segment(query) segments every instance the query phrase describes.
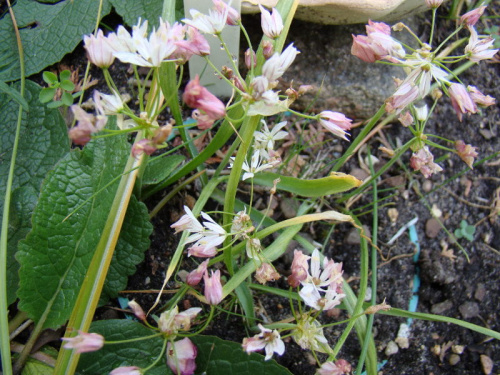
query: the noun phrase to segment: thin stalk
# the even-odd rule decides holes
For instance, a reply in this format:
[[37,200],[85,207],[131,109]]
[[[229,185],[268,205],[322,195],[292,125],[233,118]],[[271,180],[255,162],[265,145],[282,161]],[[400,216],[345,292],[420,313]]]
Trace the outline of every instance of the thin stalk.
[[[260,122],[261,116],[253,116],[246,119],[242,126],[241,134],[242,140],[232,167],[227,185],[224,205],[223,226],[229,226],[233,217],[237,187],[239,182],[243,165],[252,141],[254,132],[255,132]],[[229,247],[224,250],[224,261],[231,276],[234,272],[231,247]],[[228,245],[230,239],[226,239],[224,246]]]
[[[374,314],[370,314],[368,318],[365,337],[355,374],[359,375],[361,374],[372,336],[372,330],[374,318]],[[373,246],[371,248],[371,286],[372,290],[371,301],[371,305],[376,305],[377,289],[377,249]],[[374,202],[373,207],[372,238],[372,241],[375,246],[377,244],[378,230],[378,190],[376,181],[372,181],[373,197]],[[370,157],[370,161],[369,165],[371,173],[375,173]]]
[[[0,290],[0,350],[3,373],[8,375],[12,373],[12,369],[9,334],[8,313],[7,288],[7,255],[8,229],[11,200],[12,188],[21,127],[23,109],[20,103],[12,154],[7,181],[4,202],[1,231],[0,248],[0,283],[2,286]],[[24,98],[25,84],[25,71],[23,47],[14,13],[9,0],[7,0],[10,15],[12,22],[17,44],[20,63],[20,74],[21,80],[20,95]]]
[[[123,175],[119,185],[109,214],[99,242],[86,275],[67,327],[65,337],[73,336],[73,333],[79,330],[87,332],[92,321],[102,290],[108,271],[132,193],[140,166],[144,159],[144,153],[142,157],[136,158],[130,155],[124,170],[126,171],[133,170],[133,172]],[[60,350],[54,374],[74,374],[80,356],[73,350],[62,349]],[[140,132],[136,138],[136,142],[140,141],[144,136]]]

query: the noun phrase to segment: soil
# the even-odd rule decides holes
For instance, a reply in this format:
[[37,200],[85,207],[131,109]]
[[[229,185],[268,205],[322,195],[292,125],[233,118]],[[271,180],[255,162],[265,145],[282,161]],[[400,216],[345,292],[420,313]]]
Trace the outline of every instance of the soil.
[[[500,149],[497,137],[500,130],[500,115],[498,106],[492,106],[479,115],[467,116],[459,123],[447,97],[439,101],[426,132],[455,140],[462,139],[478,148],[480,162],[472,171],[456,157],[434,149],[434,154],[444,170],[427,181],[422,175],[408,172],[409,153],[378,180],[379,198],[390,197],[382,202],[379,212],[378,242],[385,260],[378,258],[378,273],[377,300],[401,309],[409,309],[415,272],[419,272],[421,280],[416,311],[424,313],[436,313],[500,331],[498,308],[500,304],[500,275],[498,268],[500,257],[500,223],[493,207],[500,201],[499,154]],[[391,355],[385,355],[387,345],[396,339],[400,325],[405,319],[376,315],[373,329],[379,362],[386,361],[379,373],[385,375],[408,374],[486,374],[481,361],[492,360],[494,373],[500,372],[500,342],[451,324],[414,320],[410,326],[409,347]],[[128,289],[142,291],[160,289],[165,272],[178,240],[169,226],[179,218],[185,200],[196,199],[197,190],[194,184],[174,199],[153,220],[154,230],[144,262],[137,267],[137,272],[130,280]],[[328,238],[330,227],[319,224],[302,228],[305,235],[320,243],[326,243],[324,255],[344,263],[344,274],[356,292],[359,272],[359,249],[348,225],[337,225]],[[476,86],[484,93],[500,99],[500,88],[497,82],[500,66],[497,60],[476,65],[461,75],[462,82]],[[296,375],[314,374],[316,367],[312,356],[290,340],[284,355],[275,359]],[[239,342],[249,334],[241,318],[221,313],[205,333]],[[262,308],[256,313],[261,318],[277,321],[291,315],[287,299],[256,293],[256,305]],[[410,134],[399,122],[388,126],[369,142],[373,154],[383,163],[387,160],[378,149],[383,140],[395,145],[408,141]],[[476,227],[473,242],[463,238],[458,240],[470,259],[432,219],[430,208],[435,205],[442,212],[441,221],[451,234],[465,220]],[[418,262],[412,261],[416,246],[410,241],[407,231],[390,246],[386,243],[403,225],[418,216],[416,227],[421,252]],[[313,32],[328,32],[332,27],[293,21],[292,27],[301,30],[302,45],[306,45]],[[356,365],[360,347],[354,332],[338,356]],[[156,298],[156,293],[125,294],[134,298],[144,307],[150,307]],[[454,27],[455,20],[441,20],[436,38],[443,40]],[[324,330],[329,341],[333,346],[343,330],[342,325]],[[345,319],[346,313],[339,310],[324,316],[321,321],[328,323]],[[358,158],[352,158],[343,172],[359,172],[361,166]],[[372,203],[372,194],[366,194],[350,208],[355,209]],[[276,267],[284,272],[290,267],[291,257],[287,256],[276,263]],[[101,308],[100,316],[115,317],[118,313],[108,308]],[[338,157],[340,142],[333,140],[327,144]],[[359,219],[371,228],[372,213],[368,212]],[[161,197],[161,193],[145,202],[151,209]],[[391,222],[388,209],[397,209],[397,221]],[[425,38],[429,25],[423,25],[418,34]],[[489,8],[489,15],[499,14],[499,5]],[[278,205],[274,210],[274,217],[278,218],[284,214]],[[270,285],[287,287],[284,278]],[[324,204],[339,208],[334,197]],[[446,17],[447,8],[439,9],[439,17]],[[287,195],[278,195],[278,202],[284,202]],[[186,298],[186,307],[197,302]],[[193,263],[186,263],[186,269],[191,270]],[[435,355],[439,346],[442,355]],[[166,289],[175,287],[173,281]],[[354,128],[353,139],[359,130]],[[490,26],[485,22],[479,28]],[[82,58],[83,49],[77,51]],[[169,299],[165,295],[162,304]],[[98,77],[97,69],[92,75]],[[249,16],[248,21],[257,20]]]

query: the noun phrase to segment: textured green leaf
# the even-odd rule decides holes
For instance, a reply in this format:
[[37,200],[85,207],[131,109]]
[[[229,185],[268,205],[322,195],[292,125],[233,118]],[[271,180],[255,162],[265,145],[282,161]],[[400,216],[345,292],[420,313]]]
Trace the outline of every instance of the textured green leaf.
[[[18,264],[14,257],[17,247],[17,242],[24,237],[31,227],[30,219],[33,208],[36,202],[42,181],[48,172],[69,150],[70,145],[67,135],[67,128],[58,110],[49,109],[38,101],[41,87],[31,81],[26,81],[25,99],[30,110],[23,113],[15,172],[12,189],[13,196],[10,216],[7,266],[8,270],[8,304],[14,302],[18,283]],[[2,116],[2,130],[0,137],[0,219],[3,212],[4,197],[15,135],[19,104],[11,100],[9,95],[0,93],[0,112]],[[17,84],[10,88],[19,89]]]
[[148,163],[145,172],[143,176],[143,184],[148,185],[156,184],[161,182],[168,178],[173,171],[185,158],[184,156],[180,155],[171,155],[171,156],[152,158]]
[[284,176],[274,173],[262,172],[264,173],[257,173],[254,178],[254,183],[270,187],[273,187],[273,181],[279,177],[280,181],[277,186],[278,190],[283,190],[306,197],[319,197],[346,191],[355,187],[360,186],[362,182],[353,176],[342,173],[333,172],[328,176],[320,179],[306,180],[288,176]]
[[266,361],[262,355],[253,353],[249,355],[242,350],[241,343],[223,340],[214,336],[196,336],[191,339],[198,349],[198,354],[196,359],[197,367],[197,373],[201,373],[206,372],[207,375],[253,375],[257,374],[276,375],[292,375],[289,371],[272,360]]
[[[124,136],[97,139],[89,143],[83,151],[75,150],[66,156],[48,176],[43,185],[38,204],[34,212],[32,220],[33,229],[19,247],[17,258],[21,265],[20,272],[19,307],[37,322],[43,318],[45,327],[55,328],[65,323],[69,316],[77,297],[81,285],[106,221],[118,185],[118,181],[130,152],[130,147]],[[142,259],[144,250],[150,245],[147,238],[152,229],[148,222],[146,209],[135,200],[131,200],[129,207],[131,213],[120,240],[115,251],[113,265],[110,270],[105,294],[114,295],[121,288],[125,286],[126,277],[134,272],[136,263]]]
[[[95,0],[66,0],[60,1],[55,4],[46,4],[32,0],[18,0],[13,9],[19,29],[24,50],[26,69],[26,76],[39,72],[44,68],[61,60],[64,55],[72,51],[82,40],[83,35],[92,33],[95,26],[100,2]],[[11,81],[20,78],[18,51],[11,18],[7,15],[0,20],[0,64],[0,80]],[[109,13],[111,8],[108,0],[103,0],[103,5],[101,17]]]
[[54,368],[46,364],[35,359],[29,358],[25,366],[22,371],[21,375],[52,375],[54,371]]
[[[160,337],[155,337],[151,339],[121,344],[106,345],[100,350],[96,352],[82,354],[78,365],[77,374],[96,375],[106,374],[116,367],[125,366],[136,366],[144,368],[152,364],[159,355],[163,344],[163,339]],[[104,336],[106,341],[116,341],[149,336],[156,333],[140,323],[128,320],[106,320],[93,322],[89,332],[94,332],[99,333]],[[155,373],[166,375],[173,374],[166,365],[166,360],[161,360],[157,366],[151,370],[151,374]]]
[[[279,365],[273,360],[265,361],[262,355],[253,353],[249,355],[242,350],[241,343],[228,341],[212,336],[195,336],[190,338],[197,347],[198,351],[196,361],[197,367],[196,374],[218,375],[253,375],[257,374],[276,375],[292,375],[287,369]],[[159,356],[163,341],[162,337],[156,337],[151,339],[121,344],[106,345],[99,351],[91,353],[86,353],[81,356],[77,373],[82,374],[94,375],[106,373],[119,366],[137,366],[143,368],[151,364]],[[155,333],[139,323],[127,320],[107,320],[94,322],[91,327],[90,331],[99,333],[104,336],[106,341],[115,341],[148,336]],[[173,374],[166,365],[163,358],[155,368],[151,370],[151,374]]]
[[2,92],[6,94],[16,101],[19,104],[23,107],[23,110],[28,111],[29,107],[28,103],[26,101],[21,95],[19,91],[14,88],[11,87],[4,82],[0,81],[0,92]]
[[114,7],[117,13],[121,15],[126,23],[130,26],[136,25],[139,18],[146,19],[150,27],[157,27],[159,24],[159,18],[162,14],[163,0],[136,0],[132,1],[128,0],[109,0]]

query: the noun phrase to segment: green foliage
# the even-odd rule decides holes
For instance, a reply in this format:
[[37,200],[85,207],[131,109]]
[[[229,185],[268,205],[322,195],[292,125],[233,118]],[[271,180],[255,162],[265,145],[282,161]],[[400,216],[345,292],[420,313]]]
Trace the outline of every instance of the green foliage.
[[[112,369],[122,366],[131,366],[146,367],[150,365],[160,354],[163,343],[163,338],[159,336],[149,339],[129,343],[106,345],[99,351],[90,353],[86,353],[81,356],[76,374],[100,375],[109,373]],[[93,322],[90,331],[99,333],[104,336],[106,341],[114,341],[125,340],[149,336],[155,333],[150,329],[139,323],[128,320],[107,320]],[[166,365],[166,361],[162,360],[158,365],[153,368],[151,372],[160,370],[160,374],[168,375],[172,373]]]
[[[130,152],[130,147],[125,136],[118,137],[97,139],[89,143],[82,151],[76,150],[67,155],[47,177],[41,191],[39,201],[32,218],[33,229],[20,245],[17,258],[21,265],[20,272],[19,307],[37,322],[45,318],[44,327],[57,327],[65,323],[69,317],[97,244],[99,240],[117,189],[118,180],[123,170]],[[148,237],[152,229],[148,219],[147,211],[143,204],[132,199],[107,279],[103,296],[113,296],[126,285],[127,276],[135,272],[135,266],[143,257],[143,253],[149,245]]]
[[132,26],[136,24],[139,18],[146,19],[148,20],[149,28],[156,27],[159,25],[159,18],[162,14],[163,0],[140,0],[136,1],[122,0],[110,0],[116,11],[116,12],[122,16],[126,24]]
[[[23,114],[13,187],[9,228],[7,265],[8,271],[7,283],[8,297],[8,304],[14,302],[19,279],[18,274],[19,266],[14,257],[17,250],[18,241],[24,238],[31,228],[31,215],[36,204],[41,184],[46,175],[53,167],[69,150],[69,143],[66,126],[58,110],[50,109],[40,103],[38,99],[41,87],[31,81],[26,81],[25,101],[30,110]],[[0,94],[0,112],[3,116],[2,131],[0,135],[0,196],[4,198],[15,133],[19,104],[11,100],[11,96],[7,94]],[[0,218],[3,212],[4,199],[0,199]],[[19,84],[12,86],[13,90],[18,89]]]
[[162,156],[151,159],[148,163],[144,174],[142,183],[146,185],[150,185],[157,184],[164,181],[170,176],[173,171],[185,158],[184,156],[180,155],[172,155],[170,156]]
[[[71,93],[75,88],[74,84],[71,80],[71,73],[69,70],[65,70],[60,73],[59,78],[53,73],[49,71],[43,71],[43,77],[44,81],[48,84],[48,87],[44,88],[40,91],[39,98],[42,103],[48,103],[48,108],[57,108],[64,105],[70,107],[73,103],[73,97]],[[58,89],[62,89],[61,100],[51,102]]]
[[[228,341],[212,336],[196,336],[190,338],[197,347],[198,351],[196,361],[197,367],[196,374],[204,373],[214,375],[252,375],[256,374],[277,375],[287,375],[291,374],[287,369],[277,364],[274,360],[266,361],[262,355],[253,353],[249,355],[242,350],[241,343]],[[82,354],[78,368],[77,373],[90,375],[107,373],[114,368],[121,366],[137,366],[143,368],[151,365],[160,354],[164,338],[158,337],[129,343],[105,345],[100,351]],[[127,320],[109,320],[93,322],[90,331],[102,334],[106,341],[115,341],[143,337],[151,335],[155,332],[139,323]],[[156,366],[148,373],[172,374],[163,357]]]
[[[13,7],[14,12],[20,33],[24,50],[27,76],[40,72],[43,68],[60,61],[64,55],[72,51],[81,41],[83,35],[91,33],[95,27],[98,11],[99,1],[91,0],[65,0],[52,4],[45,4],[39,1],[27,0],[19,0]],[[0,20],[0,64],[0,81],[12,81],[20,78],[18,50],[11,18],[7,16]],[[111,9],[109,1],[103,0],[102,17],[109,13]]]
[[472,242],[474,240],[474,236],[475,232],[476,229],[474,225],[469,225],[466,220],[462,220],[460,224],[460,228],[458,228],[454,231],[454,235],[459,239],[461,238],[465,238],[468,240]]

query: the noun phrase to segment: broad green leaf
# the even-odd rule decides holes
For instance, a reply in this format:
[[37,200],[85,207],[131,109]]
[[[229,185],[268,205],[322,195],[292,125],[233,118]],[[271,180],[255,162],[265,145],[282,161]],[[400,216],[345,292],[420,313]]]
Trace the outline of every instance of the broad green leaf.
[[[122,366],[137,366],[143,368],[151,365],[160,354],[164,340],[159,336],[150,339],[120,344],[106,345],[100,350],[96,352],[82,354],[80,358],[77,370],[77,374],[95,375],[108,374],[112,369]],[[114,341],[125,340],[153,335],[155,332],[141,324],[130,320],[106,320],[104,321],[97,321],[92,324],[89,332],[95,332],[104,336],[106,341]],[[166,365],[166,361],[163,358],[151,371],[152,374],[156,372],[159,374],[168,375],[172,373]],[[149,370],[146,374],[150,374]]]
[[292,375],[289,371],[272,360],[266,361],[262,355],[253,353],[250,355],[243,351],[240,343],[224,340],[214,336],[196,336],[191,339],[198,349],[198,354],[196,359],[197,367],[196,373],[206,373],[212,375],[253,375],[257,374],[276,375]]
[[25,366],[22,371],[21,375],[52,375],[54,371],[54,368],[44,363],[32,358],[29,358]]
[[[19,247],[17,258],[21,266],[20,271],[19,307],[38,323],[42,319],[44,328],[54,328],[64,324],[69,317],[87,269],[99,240],[112,203],[119,179],[130,152],[130,146],[123,135],[98,139],[89,143],[83,151],[75,150],[66,156],[48,176],[43,185],[38,204],[34,212],[32,220],[33,229]],[[106,293],[112,295],[125,285],[126,277],[134,271],[135,264],[142,259],[142,254],[149,244],[147,238],[151,231],[145,208],[132,199],[129,206],[131,214],[124,230],[115,252],[114,259],[108,278]]]
[[283,190],[306,197],[319,197],[342,192],[360,186],[362,182],[353,176],[348,174],[333,172],[328,176],[320,179],[306,180],[288,176],[284,176],[274,173],[257,173],[254,178],[254,183],[270,187],[273,187],[273,181],[279,177],[280,181],[277,186],[278,190]]
[[[100,2],[95,0],[66,0],[60,1],[55,4],[46,4],[32,0],[18,0],[13,9],[19,29],[24,50],[25,60],[25,75],[29,76],[40,71],[50,65],[60,61],[64,55],[72,51],[82,40],[83,35],[92,33],[95,26]],[[18,51],[16,40],[11,19],[7,14],[0,21],[0,66],[0,80],[9,81],[15,80],[20,78]],[[103,0],[102,17],[108,14],[111,9],[108,0]]]
[[185,158],[184,156],[180,155],[172,155],[164,157],[163,156],[152,158],[148,163],[144,174],[142,183],[146,185],[151,185],[159,183],[163,181],[168,178],[173,171]]
[[47,84],[52,85],[58,82],[58,80],[57,75],[52,72],[48,71],[44,71],[42,75],[43,80],[47,83]]
[[41,90],[39,95],[39,99],[41,103],[47,103],[51,101],[54,97],[55,93],[56,93],[57,89],[52,87],[46,87]]
[[[8,269],[8,304],[15,301],[18,282],[18,264],[14,257],[17,247],[17,242],[24,237],[31,227],[31,214],[37,199],[42,181],[50,169],[69,151],[70,145],[67,135],[67,127],[58,110],[49,109],[39,102],[40,86],[31,81],[26,81],[25,100],[30,110],[23,113],[14,180],[12,189],[13,193],[11,216],[9,226],[9,236],[7,265]],[[0,94],[0,112],[2,116],[2,130],[0,138],[0,219],[2,215],[7,178],[11,159],[17,121],[19,104],[12,100],[8,94]],[[11,86],[12,91],[18,89],[19,84]]]
[[163,0],[137,0],[133,1],[127,0],[109,0],[114,7],[117,13],[122,16],[125,22],[130,26],[136,25],[140,17],[143,21],[148,20],[149,27],[157,27],[159,24],[159,18],[162,14]]

